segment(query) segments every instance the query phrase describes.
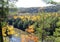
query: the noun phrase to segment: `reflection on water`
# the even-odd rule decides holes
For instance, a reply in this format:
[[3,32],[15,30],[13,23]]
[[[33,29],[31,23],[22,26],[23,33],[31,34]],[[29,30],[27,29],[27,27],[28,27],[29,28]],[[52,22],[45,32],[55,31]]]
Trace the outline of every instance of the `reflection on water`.
[[[13,36],[10,38],[10,42],[21,42],[21,38],[19,37]],[[29,40],[28,42],[35,42],[33,40]],[[26,42],[27,39],[26,38],[24,42]]]
[[21,39],[22,38],[13,36],[10,38],[10,42],[21,42]]

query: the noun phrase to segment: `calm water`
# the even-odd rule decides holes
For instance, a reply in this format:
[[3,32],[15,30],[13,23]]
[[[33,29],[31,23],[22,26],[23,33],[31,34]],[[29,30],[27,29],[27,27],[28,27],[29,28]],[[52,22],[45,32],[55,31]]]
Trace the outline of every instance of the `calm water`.
[[22,38],[13,36],[10,38],[10,42],[21,42],[21,39]]

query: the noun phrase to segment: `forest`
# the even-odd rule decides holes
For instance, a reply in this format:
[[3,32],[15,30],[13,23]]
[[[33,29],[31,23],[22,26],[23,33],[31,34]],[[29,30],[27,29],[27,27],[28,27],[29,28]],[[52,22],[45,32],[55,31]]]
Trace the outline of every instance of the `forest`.
[[[9,38],[9,40],[11,40],[11,39],[15,35],[15,36],[18,36],[18,34],[17,33],[20,33],[21,31],[24,32],[24,33],[22,33],[23,35],[24,33],[28,33],[24,35],[27,35],[28,34],[29,35],[29,34],[32,34],[33,35],[33,37],[31,38],[31,35],[30,35],[30,39],[34,39],[35,40],[34,42],[60,42],[60,11],[57,12],[44,12],[42,11],[42,12],[39,12],[35,14],[35,13],[33,13],[33,16],[31,12],[29,15],[17,15],[16,13],[17,13],[17,11],[15,7],[13,7],[15,2],[17,2],[17,0],[10,0],[8,1],[8,0],[2,0],[0,1],[0,42],[11,42],[11,41],[5,41],[8,40],[8,39],[5,38]],[[55,4],[56,5],[57,3],[53,2],[52,0],[51,2],[47,2],[52,4]],[[12,11],[12,13],[9,10],[13,9],[14,11]],[[13,4],[10,5],[9,2],[12,2]],[[36,38],[34,38],[34,35],[36,36]],[[19,34],[19,36],[21,36],[21,34]],[[12,15],[12,13],[15,13]],[[11,16],[10,18],[9,16]],[[19,41],[20,39],[18,41],[21,42]],[[14,11],[16,11],[14,12]],[[17,29],[19,29],[17,30]],[[20,31],[20,30],[22,30]],[[33,34],[35,34],[33,35]],[[38,38],[36,39],[36,38]],[[13,7],[13,8],[12,8]],[[15,10],[14,9],[15,9]],[[10,12],[10,13],[9,12]],[[26,14],[26,13],[25,13]],[[27,37],[27,36],[26,36]]]
[[[31,15],[33,16],[29,15],[19,15],[21,16],[16,15],[11,18],[7,19],[9,20],[7,21],[9,25],[13,25],[15,29],[16,28],[17,28],[23,31],[25,31],[29,33],[33,33],[37,36],[39,36],[37,37],[41,40],[42,39],[43,40],[47,40],[49,37],[50,40],[54,40],[54,42],[59,42],[60,40],[59,41],[60,34],[59,30],[60,32],[60,14],[58,13],[54,13],[56,12],[52,13],[40,13],[36,15]],[[58,40],[57,41],[57,39],[58,39]]]

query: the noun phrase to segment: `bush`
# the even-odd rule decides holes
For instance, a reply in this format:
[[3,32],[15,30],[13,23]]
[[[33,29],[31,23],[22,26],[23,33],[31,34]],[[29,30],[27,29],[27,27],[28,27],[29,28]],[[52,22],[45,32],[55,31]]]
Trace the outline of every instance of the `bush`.
[[56,24],[57,27],[60,27],[60,22],[59,20]]
[[55,42],[60,42],[60,37],[56,37],[58,38],[55,38]]

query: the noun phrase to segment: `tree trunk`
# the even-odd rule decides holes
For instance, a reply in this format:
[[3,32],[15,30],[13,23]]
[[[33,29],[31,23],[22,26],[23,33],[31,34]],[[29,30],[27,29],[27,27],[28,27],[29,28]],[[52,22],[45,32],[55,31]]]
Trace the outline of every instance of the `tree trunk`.
[[2,29],[1,20],[0,22],[0,42],[4,42],[3,41]]

